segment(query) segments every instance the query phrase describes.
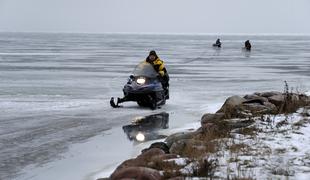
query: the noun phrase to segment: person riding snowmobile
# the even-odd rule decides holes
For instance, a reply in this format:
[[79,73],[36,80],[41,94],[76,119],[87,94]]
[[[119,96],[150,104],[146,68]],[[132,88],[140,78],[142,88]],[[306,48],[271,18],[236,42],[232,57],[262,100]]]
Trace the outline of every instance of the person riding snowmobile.
[[249,51],[251,50],[251,44],[249,40],[248,40],[246,41],[245,41],[244,45],[246,46],[244,48]]
[[[162,60],[160,60],[155,51],[150,51],[148,57],[135,68],[134,74],[129,77],[127,84],[123,88],[124,95],[123,99],[118,97],[116,103],[114,101],[115,97],[111,97],[110,104],[113,108],[120,107],[119,104],[128,101],[133,101],[137,102],[139,106],[147,106],[152,108],[150,109],[156,109],[157,106],[164,105],[167,99],[169,99],[169,76]],[[151,81],[146,81],[145,77],[138,77],[142,75],[147,77]]]
[[222,43],[221,44],[220,39],[217,39],[215,44],[212,45],[218,47],[220,48]]
[[149,54],[145,61],[146,62],[150,63],[158,73],[159,74],[159,78],[166,93],[166,96],[168,100],[169,98],[168,90],[169,88],[169,76],[167,71],[164,65],[164,63],[158,56],[157,54],[153,49]]

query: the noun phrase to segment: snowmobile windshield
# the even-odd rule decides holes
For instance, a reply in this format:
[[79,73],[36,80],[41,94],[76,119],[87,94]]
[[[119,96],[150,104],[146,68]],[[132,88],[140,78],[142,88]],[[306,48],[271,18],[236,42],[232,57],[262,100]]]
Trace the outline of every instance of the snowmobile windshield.
[[146,62],[141,62],[143,63],[138,64],[133,72],[133,75],[136,76],[144,76],[149,78],[153,78],[157,77],[158,74],[150,63]]

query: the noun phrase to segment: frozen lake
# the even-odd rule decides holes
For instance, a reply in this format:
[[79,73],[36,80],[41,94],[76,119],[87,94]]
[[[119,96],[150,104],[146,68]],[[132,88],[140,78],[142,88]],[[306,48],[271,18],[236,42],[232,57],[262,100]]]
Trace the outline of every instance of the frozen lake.
[[[221,49],[216,49],[211,46],[219,36],[208,35],[149,35],[111,34],[68,34],[24,33],[0,33],[0,179],[91,179],[92,175],[103,170],[112,169],[117,163],[137,154],[146,144],[139,144],[129,141],[121,127],[128,124],[137,117],[163,112],[169,113],[169,127],[164,133],[172,132],[180,128],[191,127],[195,126],[205,112],[215,111],[224,101],[228,96],[262,91],[275,90],[282,91],[286,80],[290,86],[301,93],[310,90],[310,36],[272,36],[226,35],[220,36],[223,44]],[[171,79],[170,84],[170,99],[164,107],[155,111],[140,108],[134,103],[124,104],[124,108],[112,109],[109,104],[110,96],[122,96],[122,88],[135,65],[142,61],[152,49],[156,50],[159,56],[165,63]],[[242,51],[243,42],[248,39],[252,42],[252,52]]]

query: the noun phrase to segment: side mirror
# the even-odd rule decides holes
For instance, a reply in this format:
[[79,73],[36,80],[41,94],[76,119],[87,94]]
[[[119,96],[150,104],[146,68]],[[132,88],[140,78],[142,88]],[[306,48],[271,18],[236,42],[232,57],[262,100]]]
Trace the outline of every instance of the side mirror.
[[130,79],[134,79],[134,76],[132,75],[129,76]]

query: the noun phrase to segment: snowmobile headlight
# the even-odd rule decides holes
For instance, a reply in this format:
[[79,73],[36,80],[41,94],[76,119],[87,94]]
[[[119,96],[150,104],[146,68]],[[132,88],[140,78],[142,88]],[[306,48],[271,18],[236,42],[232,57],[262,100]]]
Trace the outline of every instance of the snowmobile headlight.
[[137,83],[142,85],[143,84],[144,84],[146,80],[144,79],[146,78],[139,77],[136,81]]
[[145,140],[145,138],[144,133],[143,135],[140,131],[136,136],[136,140],[141,142]]

